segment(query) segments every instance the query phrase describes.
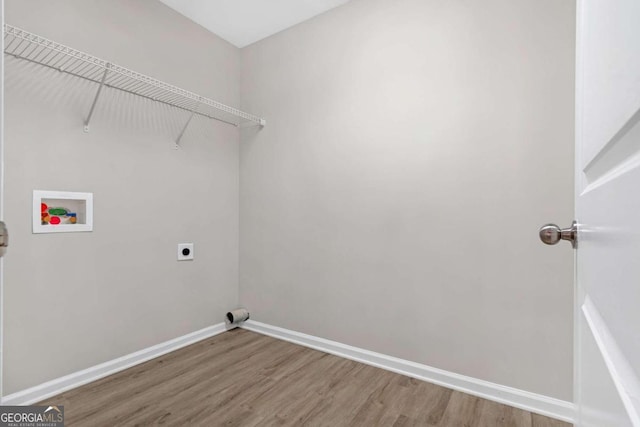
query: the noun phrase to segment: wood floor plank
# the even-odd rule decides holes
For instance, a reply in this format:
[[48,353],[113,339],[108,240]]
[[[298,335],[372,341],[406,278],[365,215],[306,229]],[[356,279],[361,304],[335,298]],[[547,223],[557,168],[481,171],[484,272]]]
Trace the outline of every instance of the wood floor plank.
[[441,421],[439,425],[446,426],[473,427],[475,423],[479,422],[483,400],[477,397],[456,391],[453,391],[450,399]]
[[484,400],[481,407],[479,416],[474,426],[481,427],[532,427],[532,422],[531,413],[495,402]]
[[453,390],[411,378],[400,376],[401,383],[404,389],[404,395],[402,411],[409,419],[409,425],[433,426],[440,425],[442,418],[450,400]]
[[569,424],[561,421],[550,418],[537,414],[532,414],[533,427],[565,427],[569,425]]
[[145,426],[152,425],[175,426],[203,425],[210,426],[381,426],[406,427],[414,426],[525,427],[567,427],[565,423],[345,359],[240,329],[235,329],[46,400],[43,405],[65,405],[66,426]]

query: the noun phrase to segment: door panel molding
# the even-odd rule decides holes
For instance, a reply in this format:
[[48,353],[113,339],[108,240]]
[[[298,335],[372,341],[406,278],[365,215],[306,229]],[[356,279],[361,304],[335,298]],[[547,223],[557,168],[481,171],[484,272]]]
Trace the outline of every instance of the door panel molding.
[[587,295],[581,309],[587,324],[600,352],[622,401],[633,425],[640,425],[640,381],[631,365],[627,360],[590,297]]
[[622,175],[636,167],[640,164],[640,108],[616,135],[608,142],[604,148],[584,169],[587,186],[582,193],[582,196],[597,187]]

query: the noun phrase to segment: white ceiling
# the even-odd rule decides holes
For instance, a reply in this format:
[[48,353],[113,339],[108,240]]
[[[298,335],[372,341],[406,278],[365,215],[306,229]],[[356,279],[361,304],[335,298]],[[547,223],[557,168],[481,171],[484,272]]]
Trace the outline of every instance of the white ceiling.
[[199,24],[215,34],[238,47],[243,47],[309,19],[319,14],[348,2],[350,0],[159,0],[168,6]]

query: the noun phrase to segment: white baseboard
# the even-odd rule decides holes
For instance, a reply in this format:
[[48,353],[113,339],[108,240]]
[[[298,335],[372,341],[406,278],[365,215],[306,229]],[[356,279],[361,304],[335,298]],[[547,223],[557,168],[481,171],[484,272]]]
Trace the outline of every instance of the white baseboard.
[[567,422],[572,423],[574,418],[574,405],[570,402],[501,385],[435,368],[425,365],[355,347],[251,320],[243,323],[242,328],[325,352],[390,371],[494,401]]
[[113,374],[205,339],[219,334],[226,331],[225,323],[220,323],[185,335],[121,357],[38,385],[6,396],[1,399],[1,405],[28,405],[38,402],[66,391]]

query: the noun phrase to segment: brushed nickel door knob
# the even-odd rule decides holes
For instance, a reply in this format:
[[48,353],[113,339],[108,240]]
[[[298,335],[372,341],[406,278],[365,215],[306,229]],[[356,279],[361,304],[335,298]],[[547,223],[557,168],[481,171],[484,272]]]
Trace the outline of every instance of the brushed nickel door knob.
[[577,222],[574,220],[571,227],[562,229],[555,224],[547,224],[541,227],[539,231],[539,236],[542,242],[548,245],[555,245],[561,240],[566,240],[571,242],[573,248],[575,248],[577,243]]
[[0,221],[0,257],[4,256],[5,253],[9,243],[9,234],[6,225],[3,221]]

